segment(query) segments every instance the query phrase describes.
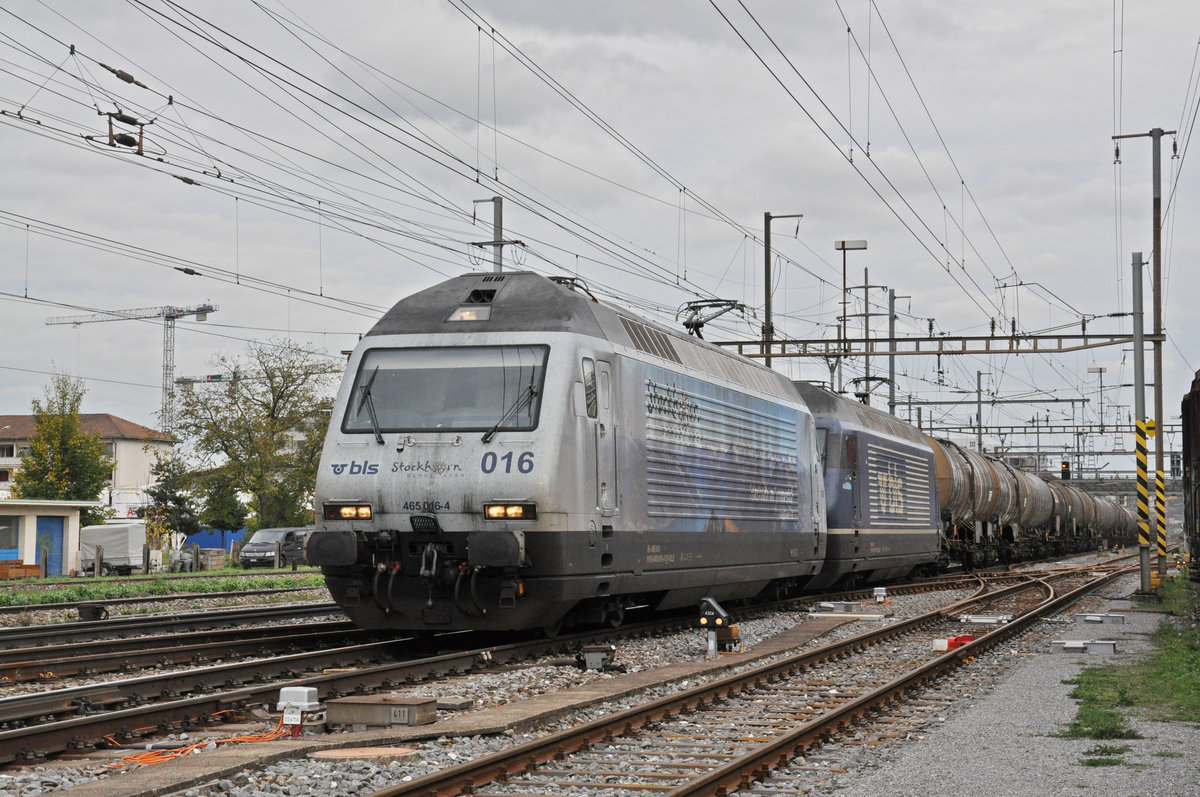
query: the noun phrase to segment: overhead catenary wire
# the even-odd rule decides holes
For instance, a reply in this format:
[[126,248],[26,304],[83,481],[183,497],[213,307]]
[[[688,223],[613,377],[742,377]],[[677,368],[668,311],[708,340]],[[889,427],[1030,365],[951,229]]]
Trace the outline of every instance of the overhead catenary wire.
[[[716,4],[715,0],[709,0],[710,4],[793,102],[809,119],[828,142],[832,144],[839,154],[912,237],[937,263],[941,264],[940,258],[875,184],[867,176],[840,148],[833,137],[821,124],[735,24]],[[794,63],[750,10],[739,0],[740,6],[766,40],[811,93],[841,131],[852,138],[851,133],[800,72]],[[945,250],[945,245],[908,201],[899,189],[878,166],[873,159],[869,159],[872,168],[883,180],[921,227]],[[965,296],[986,315],[990,313],[974,295],[964,289]],[[946,272],[961,287],[956,274],[947,267]],[[992,311],[999,312],[999,308],[993,305]]]
[[[633,253],[637,251],[636,243],[622,240],[623,256],[630,259],[623,261],[624,265],[617,265],[611,273],[632,274],[640,272],[648,276],[653,272],[643,263],[641,263],[639,257],[635,257]],[[556,249],[551,249],[547,242],[543,241],[536,241],[533,236],[528,236],[534,241],[535,246],[531,247],[531,251],[538,251],[538,255],[548,266],[562,263],[563,258],[559,256],[559,252],[568,253],[567,249],[560,246]],[[595,256],[589,254],[584,256],[583,262],[596,262],[598,266],[606,257],[610,256],[610,252],[601,251],[601,255]],[[202,153],[207,152],[208,146],[199,146],[193,141],[195,156],[198,164],[202,157]],[[691,217],[698,212],[705,212],[694,210],[689,202],[687,207],[682,215],[686,218]],[[520,195],[509,193],[510,189],[506,186],[503,190],[508,198],[516,200]],[[590,226],[594,230],[596,226],[594,221],[586,219],[582,219],[584,225]],[[500,133],[497,125],[493,124],[490,128],[495,136]],[[454,251],[452,246],[446,250],[447,257],[452,259]],[[576,259],[577,252],[570,251],[569,254],[570,259]],[[422,237],[420,243],[423,247],[430,242]],[[177,112],[184,106],[177,104],[172,107]],[[263,188],[264,192],[269,193],[274,187],[271,186]],[[298,203],[296,207],[306,208],[312,206]],[[696,277],[704,272],[699,271],[693,271],[692,275]],[[233,195],[237,188],[228,189],[228,194]],[[323,199],[314,199],[311,203],[323,202]],[[303,173],[298,169],[295,174],[299,175]],[[555,212],[560,212],[560,208],[554,207]],[[543,201],[543,207],[551,204]],[[533,191],[527,189],[526,193],[533,194]],[[429,239],[431,240],[436,237],[430,234]],[[620,251],[613,248],[612,252]],[[452,236],[446,236],[448,241]],[[661,259],[659,259],[657,264],[661,264]],[[606,263],[605,265],[606,269],[610,265]],[[318,196],[316,193],[311,196]],[[480,113],[476,113],[477,118]],[[495,39],[492,44],[495,45]],[[184,124],[184,128],[188,127]],[[381,189],[385,191],[388,189]],[[635,262],[639,264],[634,265]]]
[[[176,103],[177,107],[179,104],[180,103]],[[206,151],[208,150],[203,150]]]

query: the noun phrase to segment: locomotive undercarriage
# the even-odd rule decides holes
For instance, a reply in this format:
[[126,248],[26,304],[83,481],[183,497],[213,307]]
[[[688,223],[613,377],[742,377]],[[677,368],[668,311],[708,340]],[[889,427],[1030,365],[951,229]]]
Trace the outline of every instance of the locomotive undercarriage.
[[[761,592],[799,594],[817,565],[811,560],[764,561],[746,553],[757,549],[743,535],[666,533],[658,536],[634,532],[636,540],[578,532],[537,532],[521,535],[508,531],[447,532],[439,529],[429,533],[367,530],[316,533],[318,544],[326,534],[336,535],[325,545],[309,546],[327,552],[314,563],[320,564],[332,597],[358,626],[377,629],[480,630],[539,628],[551,634],[569,626],[622,625],[631,609],[668,610],[689,606],[705,596],[732,601],[752,599]],[[787,552],[792,534],[779,534],[763,546]],[[640,550],[657,550],[667,566],[650,568]],[[679,559],[721,561],[722,567],[679,567]],[[742,561],[731,565],[730,549],[739,551]]]
[[[489,615],[501,611],[519,614],[524,585],[521,571],[529,569],[521,535],[502,532],[485,536],[473,533],[444,532],[434,524],[428,533],[387,531],[358,533],[357,565],[322,568],[333,597],[358,623],[375,628],[393,627],[399,615],[419,619],[422,626],[454,628],[459,618],[470,618],[482,626]],[[490,556],[489,565],[479,561],[481,556]]]

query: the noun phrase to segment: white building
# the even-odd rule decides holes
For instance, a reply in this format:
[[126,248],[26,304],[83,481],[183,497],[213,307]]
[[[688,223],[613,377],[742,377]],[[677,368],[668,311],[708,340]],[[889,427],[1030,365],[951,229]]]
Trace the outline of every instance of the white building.
[[[109,485],[100,496],[103,505],[114,509],[116,517],[133,517],[137,508],[147,504],[146,488],[154,482],[150,470],[157,457],[168,457],[173,451],[173,439],[165,434],[109,414],[81,414],[79,416],[83,432],[98,435],[115,462]],[[28,450],[28,442],[35,432],[34,415],[0,415],[0,499],[10,498],[13,475],[19,470],[22,457]]]

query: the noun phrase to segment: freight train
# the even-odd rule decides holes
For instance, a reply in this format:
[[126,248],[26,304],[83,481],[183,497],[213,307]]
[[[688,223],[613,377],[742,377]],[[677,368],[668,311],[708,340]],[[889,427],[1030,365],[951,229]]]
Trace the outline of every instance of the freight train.
[[595,299],[579,281],[512,272],[458,276],[400,301],[367,333],[350,358],[324,445],[316,486],[317,524],[306,545],[307,561],[320,566],[332,597],[359,627],[416,631],[542,629],[551,634],[566,624],[620,623],[632,608],[663,610],[694,605],[704,596],[731,601],[906,577],[956,565],[965,567],[1089,549],[1134,538],[1133,517],[1113,502],[1017,470],[946,440],[935,440],[891,416],[774,371],[715,345]]
[[1197,556],[1200,552],[1200,371],[1197,371],[1188,391],[1181,402],[1183,439],[1182,446],[1182,480],[1184,499],[1184,530],[1190,562],[1189,567],[1191,581],[1200,582],[1200,567],[1197,563]]

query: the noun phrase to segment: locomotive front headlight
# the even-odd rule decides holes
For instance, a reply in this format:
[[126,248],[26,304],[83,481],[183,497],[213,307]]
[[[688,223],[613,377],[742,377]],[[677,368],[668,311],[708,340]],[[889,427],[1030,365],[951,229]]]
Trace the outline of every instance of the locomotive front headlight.
[[508,504],[497,503],[484,505],[485,518],[493,520],[532,520],[537,518],[536,503],[516,503]]
[[448,322],[471,321],[485,321],[490,320],[490,306],[464,306],[456,309],[447,320]]
[[324,518],[328,520],[363,520],[372,518],[372,507],[368,504],[325,504]]

